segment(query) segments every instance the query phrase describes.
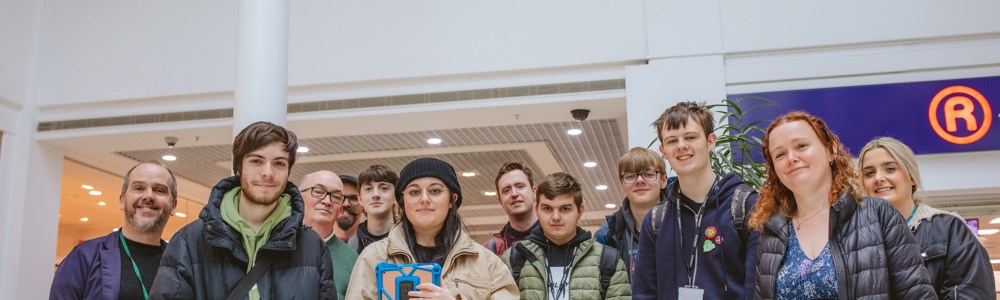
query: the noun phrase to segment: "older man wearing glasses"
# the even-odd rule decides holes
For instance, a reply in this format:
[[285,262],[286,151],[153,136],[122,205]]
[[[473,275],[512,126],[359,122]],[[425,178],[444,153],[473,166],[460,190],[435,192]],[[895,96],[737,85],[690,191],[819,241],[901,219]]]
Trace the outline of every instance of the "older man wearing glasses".
[[300,190],[305,203],[303,223],[309,226],[323,238],[327,245],[333,264],[334,278],[339,299],[346,299],[345,294],[354,264],[359,255],[336,235],[335,228],[342,218],[340,215],[359,206],[357,195],[349,199],[345,199],[344,183],[338,175],[326,170],[307,174],[303,179],[300,186]]

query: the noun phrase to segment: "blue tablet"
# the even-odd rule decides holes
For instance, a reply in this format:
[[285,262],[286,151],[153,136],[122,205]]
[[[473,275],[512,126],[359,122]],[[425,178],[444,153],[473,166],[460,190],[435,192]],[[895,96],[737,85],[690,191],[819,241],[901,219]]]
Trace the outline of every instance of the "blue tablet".
[[425,282],[430,282],[440,287],[441,266],[436,263],[396,264],[381,262],[376,267],[377,284],[379,293],[379,299],[384,300],[409,300],[408,292],[416,290],[416,286]]

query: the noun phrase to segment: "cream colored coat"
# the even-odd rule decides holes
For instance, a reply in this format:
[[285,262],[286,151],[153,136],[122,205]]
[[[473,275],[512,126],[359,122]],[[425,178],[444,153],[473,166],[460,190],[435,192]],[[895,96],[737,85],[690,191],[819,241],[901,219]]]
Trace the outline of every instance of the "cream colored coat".
[[[476,299],[519,299],[519,290],[508,267],[494,254],[487,249],[471,240],[467,233],[462,231],[454,247],[447,257],[443,266],[441,282],[455,298],[467,300]],[[380,262],[399,264],[412,264],[414,260],[408,246],[401,226],[397,225],[390,232],[388,237],[368,246],[359,256],[351,274],[350,284],[346,293],[346,299],[356,299],[375,300],[379,299],[376,281],[375,267]]]

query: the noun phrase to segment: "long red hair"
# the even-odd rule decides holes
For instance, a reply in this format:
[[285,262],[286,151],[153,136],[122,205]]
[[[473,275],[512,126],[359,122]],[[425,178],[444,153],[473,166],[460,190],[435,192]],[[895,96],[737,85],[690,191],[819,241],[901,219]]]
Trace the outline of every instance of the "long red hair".
[[793,217],[798,209],[792,192],[779,179],[774,169],[774,163],[769,148],[770,135],[775,128],[780,125],[797,121],[803,121],[810,125],[825,147],[833,155],[832,170],[832,181],[831,190],[828,198],[831,205],[836,202],[845,191],[849,191],[854,197],[860,199],[859,184],[859,178],[854,169],[854,163],[844,146],[821,119],[807,113],[799,111],[794,111],[776,118],[766,131],[762,144],[763,155],[765,159],[767,168],[767,177],[760,190],[760,196],[754,213],[749,220],[749,225],[753,228],[758,229],[777,212],[781,212],[789,217]]

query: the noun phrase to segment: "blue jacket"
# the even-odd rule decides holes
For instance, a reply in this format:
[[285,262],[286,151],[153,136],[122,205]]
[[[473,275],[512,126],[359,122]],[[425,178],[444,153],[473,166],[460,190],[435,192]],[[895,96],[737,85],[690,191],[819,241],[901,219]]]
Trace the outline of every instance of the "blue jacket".
[[[759,232],[755,231],[743,234],[747,236],[746,242],[742,240],[741,234],[735,229],[732,213],[732,198],[737,186],[743,182],[739,176],[732,174],[723,176],[716,188],[711,190],[705,203],[705,211],[699,235],[697,253],[697,272],[694,284],[705,291],[704,299],[753,299],[756,267],[756,249]],[[679,199],[679,183],[673,182],[664,190],[666,209],[656,240],[651,234],[652,211],[645,216],[641,228],[639,246],[633,276],[633,299],[677,299],[679,288],[688,284],[687,268],[684,259],[691,246],[682,244],[677,221],[677,211],[675,202]],[[717,229],[717,235],[722,237],[722,243],[706,253],[702,251],[706,239],[705,230],[710,226]],[[753,193],[745,202],[745,220],[752,214],[752,207],[757,203],[757,194]]]
[[121,262],[118,234],[117,230],[105,236],[86,241],[76,246],[63,260],[56,271],[50,291],[49,299],[118,299],[120,288]]

